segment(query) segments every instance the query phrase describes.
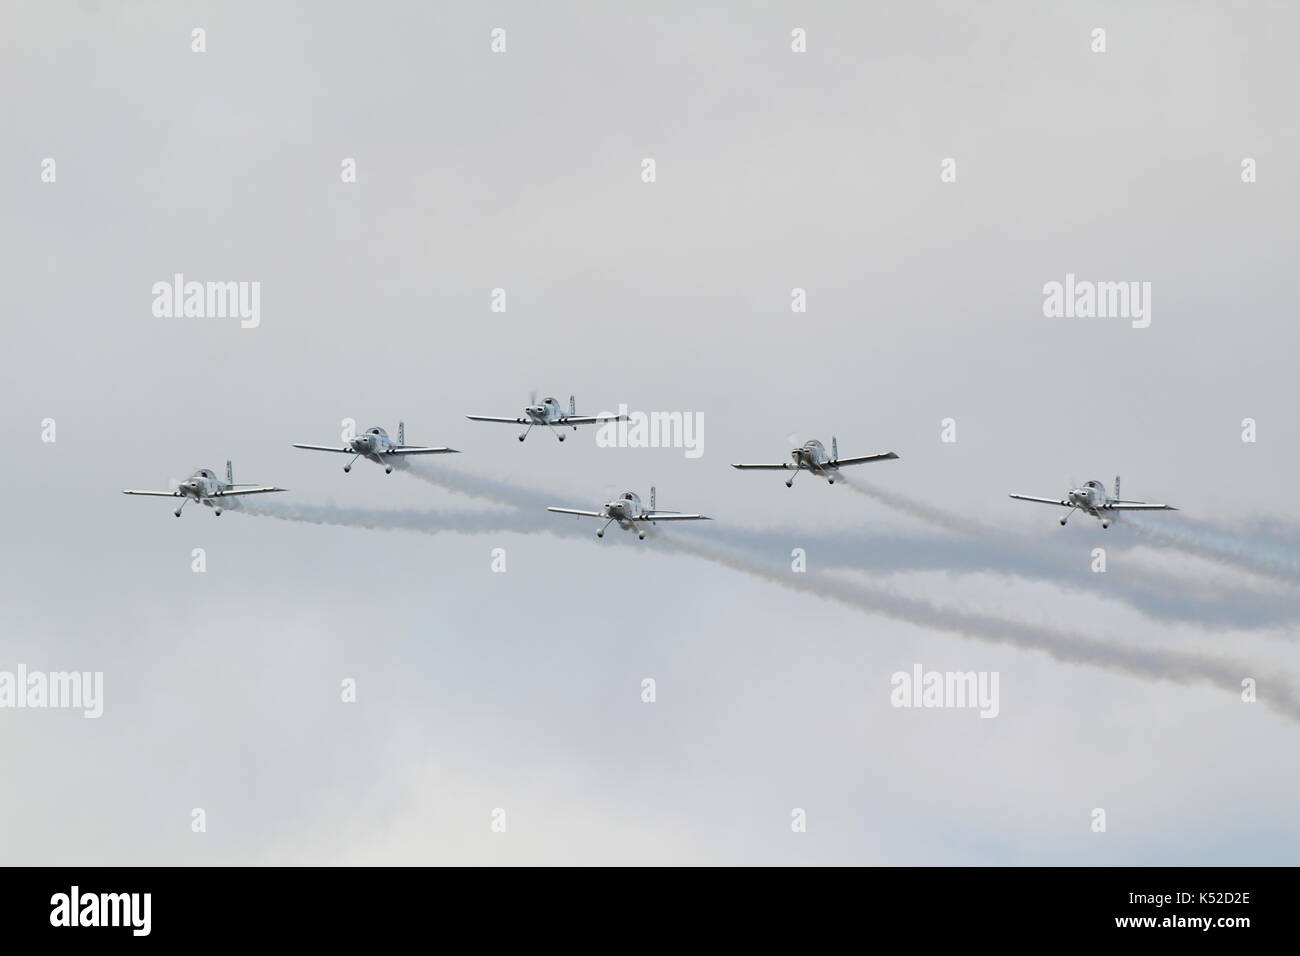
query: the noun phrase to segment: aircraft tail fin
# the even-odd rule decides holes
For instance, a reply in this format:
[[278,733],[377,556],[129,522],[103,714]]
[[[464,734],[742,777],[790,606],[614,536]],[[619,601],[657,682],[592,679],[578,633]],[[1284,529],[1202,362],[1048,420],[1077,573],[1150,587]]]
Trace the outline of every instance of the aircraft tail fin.
[[652,512],[656,510],[656,490],[654,486],[651,486],[650,491],[650,509]]
[[1121,482],[1120,477],[1118,474],[1115,479],[1114,492],[1114,499],[1118,501],[1121,497]]
[[570,398],[569,407],[569,417],[576,417],[576,401],[575,396],[571,394]]
[[404,435],[404,422],[399,421],[398,438],[398,446],[405,446]]
[[831,455],[832,461],[839,461],[837,438],[832,435],[832,453]]
[[233,476],[233,468],[231,459],[226,461],[226,483],[229,487],[234,485]]

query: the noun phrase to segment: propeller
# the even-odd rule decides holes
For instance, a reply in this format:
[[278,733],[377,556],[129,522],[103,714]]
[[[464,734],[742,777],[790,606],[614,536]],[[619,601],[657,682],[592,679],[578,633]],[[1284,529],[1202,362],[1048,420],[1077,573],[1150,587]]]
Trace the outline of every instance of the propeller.
[[532,406],[537,404],[537,398],[538,392],[536,388],[535,388],[530,391],[529,396],[529,405]]

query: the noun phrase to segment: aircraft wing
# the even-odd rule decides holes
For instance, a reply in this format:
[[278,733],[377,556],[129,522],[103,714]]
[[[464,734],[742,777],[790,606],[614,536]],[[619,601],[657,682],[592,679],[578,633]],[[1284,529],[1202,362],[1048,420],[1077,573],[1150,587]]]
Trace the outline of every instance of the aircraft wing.
[[581,516],[600,517],[606,517],[603,512],[572,509],[553,507],[548,507],[547,510],[554,513],[569,514]]
[[1008,496],[1014,499],[1061,506],[1070,507],[1070,503],[1064,500],[1015,494],[1011,494]]
[[1154,503],[1148,503],[1128,501],[1116,501],[1110,503],[1106,506],[1108,510],[1180,510],[1175,507],[1166,504]]
[[309,444],[293,443],[293,447],[311,450],[317,450],[341,453],[353,453],[350,448],[334,446],[325,446]]
[[237,488],[221,491],[210,497],[223,497],[250,494],[277,492],[281,492],[287,490],[279,487],[261,486],[254,486],[256,487]]
[[515,424],[528,424],[529,422],[522,418],[500,417],[472,415],[465,416],[470,420],[489,422],[495,422]]
[[738,469],[780,470],[795,470],[796,468],[793,462],[776,464],[755,464],[733,463],[732,467]]
[[382,453],[388,455],[404,455],[427,454],[452,453],[459,453],[458,450],[447,447],[407,446],[399,446]]
[[592,424],[599,423],[626,420],[628,416],[616,415],[608,415],[604,416],[576,416],[561,418],[557,424],[570,425]]
[[684,514],[673,512],[652,512],[648,514],[640,516],[639,520],[659,521],[682,520],[713,520],[707,516],[696,514]]
[[841,458],[831,464],[838,466],[872,462],[877,461],[898,459],[898,456],[892,452],[849,458]]
[[123,490],[122,494],[135,495],[174,497],[180,497],[183,495],[178,491],[164,491],[142,490]]

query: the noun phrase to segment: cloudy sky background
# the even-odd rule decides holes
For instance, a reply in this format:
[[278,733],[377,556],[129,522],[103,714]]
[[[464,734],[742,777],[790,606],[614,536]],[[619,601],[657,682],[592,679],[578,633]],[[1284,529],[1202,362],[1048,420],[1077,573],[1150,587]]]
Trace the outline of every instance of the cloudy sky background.
[[[1294,503],[1297,212],[1294,36],[1300,13],[1286,4],[662,4],[635,10],[592,4],[6,4],[0,16],[3,362],[0,401],[7,441],[0,669],[103,670],[105,713],[0,710],[0,861],[26,863],[1294,864],[1300,847],[1297,723],[1226,688],[1140,679],[862,612],[613,532],[606,537],[530,533],[423,534],[308,525],[190,508],[179,522],[167,502],[119,495],[235,459],[236,480],[280,483],[290,504],[396,509],[493,508],[402,475],[289,446],[336,441],[345,417],[465,451],[441,467],[534,489],[559,506],[594,507],[610,493],[658,485],[660,507],[715,515],[691,540],[722,540],[729,528],[777,532],[760,558],[788,568],[790,548],[804,547],[814,575],[823,534],[841,530],[870,554],[904,540],[971,545],[841,486],[730,470],[728,462],[781,460],[790,435],[838,439],[844,455],[896,450],[901,460],[859,469],[860,478],[1074,558],[1078,582],[879,567],[866,580],[940,605],[1084,634],[1116,646],[1228,658],[1261,684],[1299,673],[1296,588],[1163,548],[1005,495],[1062,493],[1071,479],[1124,477],[1125,496],[1165,502],[1236,535],[1248,551],[1300,527]],[[513,414],[534,388],[593,411],[617,407],[702,413],[705,451],[597,448],[591,428],[565,441],[464,420],[465,413]],[[889,675],[912,668],[999,671],[1001,715],[891,708]],[[151,286],[179,271],[191,279],[261,281],[262,323],[153,317]],[[1152,323],[1043,318],[1041,288],[1066,276],[1153,283]],[[1175,579],[1170,595],[1223,594],[1214,622],[1153,617],[1105,592],[1139,573]],[[1262,605],[1283,608],[1271,627],[1231,625]],[[1087,571],[1099,545],[1111,547],[1106,576]],[[491,28],[507,29],[508,53],[489,53]],[[808,289],[808,313],[790,313],[791,288]],[[957,159],[958,183],[939,183],[942,158]],[[339,703],[341,679],[358,681],[358,703]],[[343,158],[357,159],[359,183],[339,182]],[[488,310],[494,287],[508,290],[507,314]],[[790,53],[793,28],[808,30],[808,53]],[[40,183],[42,158],[57,160],[58,183]],[[1239,181],[1245,156],[1258,160],[1259,182]],[[1240,441],[1243,417],[1258,420],[1259,442]],[[642,678],[657,680],[658,702],[640,703]],[[193,807],[208,811],[208,832],[190,832]],[[208,573],[190,572],[194,547],[207,549]],[[808,833],[790,832],[794,807],[808,811]],[[640,182],[642,158],[657,160],[658,182]],[[43,418],[57,420],[57,443],[40,442]],[[1094,807],[1107,810],[1108,832],[1090,832]],[[939,442],[946,417],[957,419],[958,442]],[[489,832],[495,807],[507,811],[508,832]],[[207,29],[207,53],[189,50],[196,26]],[[1099,25],[1109,51],[1089,51]]]

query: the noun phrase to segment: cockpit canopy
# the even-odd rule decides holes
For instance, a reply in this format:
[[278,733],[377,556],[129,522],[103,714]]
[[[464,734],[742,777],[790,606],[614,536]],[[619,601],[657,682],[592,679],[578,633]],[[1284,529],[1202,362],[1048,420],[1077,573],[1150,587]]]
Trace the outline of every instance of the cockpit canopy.
[[628,491],[622,494],[620,499],[630,501],[639,503],[641,500],[636,492]]
[[195,473],[196,477],[199,477],[207,479],[213,479],[217,476],[211,470],[204,468],[205,469],[200,469]]
[[559,404],[557,399],[553,397],[547,397],[543,400],[543,404],[554,406],[558,407]]
[[381,427],[376,426],[368,429],[366,433],[372,435],[388,437],[386,431]]
[[1085,483],[1085,487],[1095,489],[1101,489],[1102,485],[1098,481],[1090,480]]

